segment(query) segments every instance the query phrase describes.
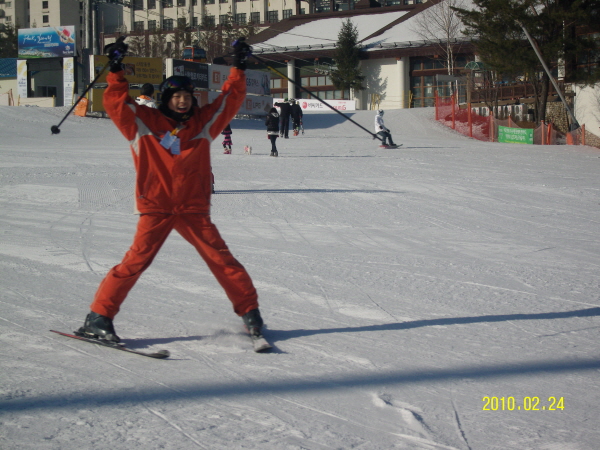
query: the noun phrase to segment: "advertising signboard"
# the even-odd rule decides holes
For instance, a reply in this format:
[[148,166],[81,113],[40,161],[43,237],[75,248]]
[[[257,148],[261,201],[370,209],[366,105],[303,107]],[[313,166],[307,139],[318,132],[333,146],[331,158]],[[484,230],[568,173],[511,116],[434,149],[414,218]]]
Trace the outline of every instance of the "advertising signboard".
[[73,104],[73,100],[75,84],[75,63],[74,58],[63,58],[63,84],[64,102],[64,106],[70,106]]
[[208,89],[209,85],[209,68],[208,64],[181,60],[173,59],[167,61],[167,65],[172,64],[172,68],[167,67],[167,73],[172,73],[172,75],[186,76],[192,80],[196,88]]
[[507,143],[529,144],[533,144],[533,129],[518,128],[514,128],[499,126],[498,129],[498,142]]
[[[298,103],[301,107],[304,113],[314,111],[318,111],[331,112],[331,109],[318,100],[314,99],[296,99]],[[327,99],[323,101],[325,101],[335,109],[341,111],[352,111],[356,110],[356,100],[339,100]],[[277,98],[272,100],[275,102],[281,102],[284,100],[280,98]]]
[[[247,93],[257,95],[270,95],[270,75],[268,72],[253,70],[246,70]],[[209,73],[210,79],[209,89],[214,90],[221,90],[222,85],[229,75],[230,70],[230,66],[214,65],[210,65]]]
[[17,86],[18,96],[21,98],[27,98],[28,96],[27,61],[25,60],[17,60]]
[[[266,116],[266,115],[272,106],[274,100],[269,96],[265,96],[247,95],[238,112],[238,114],[243,114],[261,116]],[[213,102],[220,94],[220,92],[212,91],[208,91],[208,101]]]
[[18,59],[25,59],[48,58],[65,57],[76,57],[75,26],[61,26],[59,27],[53,27],[18,29]]
[[[149,83],[158,85],[163,81],[163,73],[162,58],[153,58],[133,57],[127,56],[123,62],[125,76],[130,84],[140,84]],[[92,78],[96,76],[108,62],[108,57],[101,55],[90,55],[91,70]],[[98,79],[97,83],[105,83],[108,70]]]

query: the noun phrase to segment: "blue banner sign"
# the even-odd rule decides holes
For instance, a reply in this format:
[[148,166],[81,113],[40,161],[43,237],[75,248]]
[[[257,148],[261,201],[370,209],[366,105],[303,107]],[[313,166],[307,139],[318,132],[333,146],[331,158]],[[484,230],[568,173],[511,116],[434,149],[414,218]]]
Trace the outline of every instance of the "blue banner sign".
[[18,58],[23,59],[67,57],[74,57],[76,49],[75,42],[75,26],[60,26],[58,27],[52,27],[21,29],[18,30]]

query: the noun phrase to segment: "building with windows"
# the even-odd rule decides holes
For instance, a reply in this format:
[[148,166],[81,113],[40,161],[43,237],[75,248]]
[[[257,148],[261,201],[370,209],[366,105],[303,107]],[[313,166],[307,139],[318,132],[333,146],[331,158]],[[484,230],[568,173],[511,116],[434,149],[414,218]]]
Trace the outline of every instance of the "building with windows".
[[[0,27],[10,24],[19,30],[26,29],[34,29],[53,28],[63,37],[74,40],[74,50],[76,66],[74,70],[74,78],[79,88],[84,84],[86,66],[83,65],[86,43],[85,35],[86,25],[86,4],[84,0],[0,0]],[[62,105],[64,100],[64,57],[44,57],[26,58],[27,86],[27,98],[44,97],[54,97],[57,105]],[[65,27],[70,27],[70,35],[65,35]]]
[[76,44],[79,53],[85,46],[85,18],[86,16],[84,0],[0,0],[0,26],[9,23],[18,28],[36,28],[66,26],[75,26],[76,30]]
[[[315,0],[310,2],[281,0],[270,1],[256,0],[163,0],[134,0],[129,11],[123,8],[125,27],[114,29],[121,34],[130,28],[139,32],[158,27],[169,32],[178,23],[191,23],[193,27],[206,21],[219,25],[230,19],[241,25],[250,21],[262,27],[263,31],[249,39],[257,55],[268,60],[293,80],[298,80],[301,86],[325,99],[356,99],[358,108],[367,109],[375,104],[385,108],[433,106],[434,86],[451,91],[451,81],[441,87],[437,80],[437,75],[447,75],[448,71],[437,44],[424,41],[414,30],[414,17],[431,5],[420,0],[385,0],[381,3],[371,0]],[[366,77],[366,90],[346,93],[334,88],[329,75],[334,65],[335,46],[342,22],[349,17],[358,28],[361,48],[361,68]],[[272,74],[271,88],[273,97],[307,98],[311,95],[291,84],[285,77]],[[457,65],[464,68],[466,63],[474,59],[472,44],[464,40],[454,44]],[[117,34],[106,36],[108,43],[116,38]],[[267,69],[264,65],[257,64],[255,69]]]
[[[433,106],[435,91],[445,96],[457,90],[456,77],[448,74],[447,62],[442,54],[439,42],[424,40],[417,31],[416,17],[430,7],[433,3],[392,5],[388,7],[370,7],[368,2],[354,4],[354,9],[341,10],[326,14],[315,14],[294,16],[250,38],[256,56],[286,76],[272,74],[271,89],[273,97],[310,98],[305,89],[324,99],[343,99],[356,100],[357,109],[392,109]],[[358,41],[360,48],[360,69],[365,78],[363,91],[343,92],[333,86],[330,74],[335,65],[335,49],[342,23],[348,19],[352,20],[358,32]],[[456,39],[453,43],[455,70],[453,75],[463,75],[466,63],[475,59],[473,45],[468,39]],[[296,84],[290,82],[287,78],[294,80]]]
[[[110,15],[119,15],[123,18],[116,24],[104,24],[103,31],[108,34],[161,29],[170,32],[180,23],[196,29],[204,24],[221,25],[231,22],[240,25],[253,24],[260,28],[265,28],[296,15],[315,14],[354,10],[359,2],[352,0],[312,0],[308,1],[296,0],[133,0],[129,1],[119,0],[107,0],[106,4],[102,5],[102,20]],[[425,0],[383,0],[379,2],[373,0],[369,2],[379,7],[419,4]]]

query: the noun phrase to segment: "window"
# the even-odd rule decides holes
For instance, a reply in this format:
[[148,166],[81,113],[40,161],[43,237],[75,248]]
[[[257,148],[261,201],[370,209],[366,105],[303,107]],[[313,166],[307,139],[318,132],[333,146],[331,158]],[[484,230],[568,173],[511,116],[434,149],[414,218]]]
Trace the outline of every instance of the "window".
[[57,87],[55,86],[39,86],[37,87],[36,88],[36,94],[42,97],[56,97],[57,95]]
[[198,4],[198,0],[192,0],[192,6],[197,6]]
[[48,9],[49,7],[49,1],[42,1],[42,9]]
[[301,85],[304,86],[313,86],[311,87],[320,86],[332,86],[333,84],[329,76],[322,75],[320,76],[301,77]]
[[177,27],[182,30],[186,28],[187,22],[186,18],[178,18],[177,21]]
[[246,13],[238,13],[236,14],[234,19],[236,24],[239,25],[245,25],[246,23]]
[[12,16],[6,16],[5,19],[5,23],[9,23],[12,22]]
[[272,11],[268,11],[267,21],[271,23],[276,23],[279,21],[278,16],[278,12],[276,9],[275,11],[271,10]]
[[292,17],[293,13],[293,10],[291,9],[285,9],[287,10],[283,10],[283,19],[286,19]]
[[411,76],[410,82],[412,98],[413,98],[413,107],[421,107],[434,106],[434,90],[433,86],[434,80],[434,76]]
[[229,15],[227,14],[223,14],[225,15],[219,15],[219,23],[220,25],[224,25],[228,23],[229,23]]
[[133,0],[133,10],[143,10],[143,0]]
[[215,4],[215,0],[204,0],[204,4]]
[[147,0],[147,8],[150,9],[156,9],[156,0]]
[[177,0],[177,6],[183,7],[186,6],[186,0]]
[[271,78],[270,83],[270,88],[273,89],[281,89],[282,87],[282,81],[280,78],[274,79],[276,78]]
[[172,19],[164,19],[163,22],[163,30],[168,31],[173,31],[174,25],[174,20]]
[[197,28],[198,26],[198,20],[199,20],[197,16],[194,16],[192,19],[192,28]]
[[250,15],[250,23],[255,24],[259,24],[260,22],[260,12],[251,12]]
[[164,8],[168,8],[173,7],[173,0],[162,0],[163,2],[163,6]]
[[42,22],[46,24],[47,23],[49,23],[49,16],[47,15],[43,15],[42,18]]
[[216,24],[214,15],[208,15],[204,16],[204,24],[203,22],[204,27],[215,27]]
[[315,3],[315,11],[318,13],[323,12],[327,12],[331,10],[331,5],[330,0],[316,0]]
[[143,32],[144,30],[144,22],[142,21],[138,21],[134,22],[134,31],[137,32]]
[[[580,57],[577,62],[577,68],[582,71],[586,73],[593,73],[600,64],[600,50],[596,50],[589,51]],[[584,37],[596,41],[600,41],[600,33],[593,33]]]
[[148,30],[153,32],[156,31],[157,27],[157,23],[156,20],[149,20],[148,23]]
[[228,3],[228,0],[219,0],[219,3]]

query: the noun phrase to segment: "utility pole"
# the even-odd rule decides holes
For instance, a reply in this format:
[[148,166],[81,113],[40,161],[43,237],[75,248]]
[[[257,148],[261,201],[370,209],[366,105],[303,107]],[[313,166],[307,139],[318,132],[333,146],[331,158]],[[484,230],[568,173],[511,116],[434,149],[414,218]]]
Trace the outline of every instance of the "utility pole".
[[548,76],[571,118],[571,132],[577,129],[580,127],[574,115],[566,101],[566,100],[557,83],[550,71],[542,56],[540,51],[536,43],[525,27],[520,21],[515,21],[523,30],[530,43]]

